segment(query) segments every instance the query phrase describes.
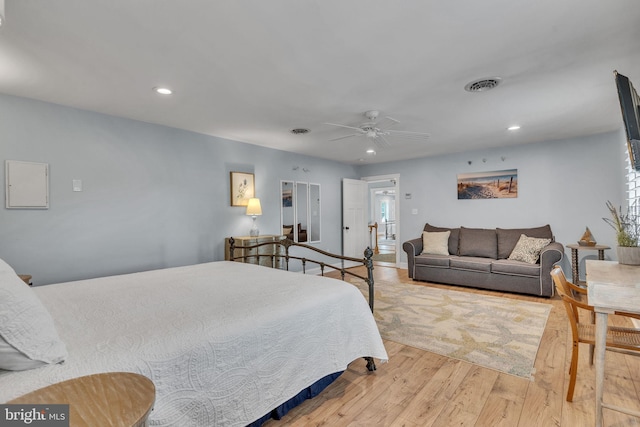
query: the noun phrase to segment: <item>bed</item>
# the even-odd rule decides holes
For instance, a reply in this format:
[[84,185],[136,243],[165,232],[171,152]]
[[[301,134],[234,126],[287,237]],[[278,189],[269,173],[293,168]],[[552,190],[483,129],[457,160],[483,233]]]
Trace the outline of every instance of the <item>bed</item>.
[[[343,281],[312,275],[305,275],[239,262],[222,261],[30,288],[18,279],[20,285],[29,291],[20,298],[29,299],[33,293],[50,315],[58,335],[68,355],[63,363],[50,363],[37,368],[19,371],[0,370],[0,402],[5,402],[41,387],[75,377],[102,372],[126,371],[143,374],[153,381],[157,390],[155,408],[150,418],[150,425],[173,426],[243,426],[268,417],[272,410],[291,403],[314,387],[323,387],[337,377],[354,360],[365,357],[386,361],[387,355],[369,306],[357,288]],[[0,268],[0,321],[6,304],[10,301],[5,284],[9,275]]]

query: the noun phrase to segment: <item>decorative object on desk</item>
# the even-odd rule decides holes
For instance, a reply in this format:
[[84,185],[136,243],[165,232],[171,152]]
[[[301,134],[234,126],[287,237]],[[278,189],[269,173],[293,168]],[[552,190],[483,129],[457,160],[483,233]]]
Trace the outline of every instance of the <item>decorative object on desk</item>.
[[584,246],[595,246],[597,242],[595,240],[591,232],[587,226],[586,230],[579,241],[578,242],[579,245]]
[[260,200],[257,198],[250,198],[247,205],[246,211],[246,215],[250,215],[253,220],[253,225],[250,231],[250,236],[255,237],[259,236],[259,231],[257,226],[256,221],[257,216],[262,215]]
[[230,172],[230,200],[231,206],[247,206],[249,199],[255,197],[254,174],[250,173],[236,172]]
[[622,208],[617,208],[609,201],[607,201],[607,207],[611,213],[611,218],[603,218],[603,220],[613,228],[616,232],[618,262],[621,264],[632,265],[640,265],[640,248],[638,246],[640,235],[640,217],[637,212],[638,210],[635,204],[627,209],[627,213],[623,213]]

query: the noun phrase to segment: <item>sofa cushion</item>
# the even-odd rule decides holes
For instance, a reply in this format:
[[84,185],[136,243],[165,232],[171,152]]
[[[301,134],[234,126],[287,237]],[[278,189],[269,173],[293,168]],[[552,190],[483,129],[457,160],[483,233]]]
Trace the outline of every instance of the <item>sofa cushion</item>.
[[451,256],[447,255],[446,256],[442,255],[437,255],[423,254],[415,257],[415,265],[423,265],[433,267],[449,268],[450,264],[450,260]]
[[448,246],[448,242],[450,234],[450,231],[438,232],[431,232],[423,231],[423,249],[422,254],[449,255]]
[[450,231],[449,241],[448,242],[449,250],[449,254],[454,255],[458,255],[459,234],[460,228],[452,228],[436,227],[431,225],[427,223],[424,227],[423,231],[430,232],[441,232]]
[[514,249],[508,258],[510,260],[521,261],[533,264],[537,263],[542,249],[551,243],[551,239],[529,237],[523,234],[522,234]]
[[491,269],[491,273],[510,275],[515,275],[533,277],[540,277],[540,264],[532,264],[519,261],[505,260],[496,260],[492,262]]
[[498,259],[507,259],[515,247],[521,235],[524,234],[529,237],[544,238],[553,239],[553,237],[550,225],[532,228],[512,229],[504,229],[496,228],[498,249]]
[[479,257],[451,257],[450,262],[450,268],[490,273],[492,260],[487,258]]
[[497,259],[497,244],[496,229],[481,229],[460,227],[459,248],[459,255],[462,256],[480,257]]

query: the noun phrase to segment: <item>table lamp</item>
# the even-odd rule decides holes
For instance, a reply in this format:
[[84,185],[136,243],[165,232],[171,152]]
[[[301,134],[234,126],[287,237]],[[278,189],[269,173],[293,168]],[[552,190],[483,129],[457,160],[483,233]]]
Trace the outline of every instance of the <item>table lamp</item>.
[[260,200],[257,198],[250,198],[246,210],[246,215],[252,216],[253,221],[253,225],[250,231],[250,237],[257,237],[259,234],[259,229],[257,228],[256,219],[257,216],[262,215]]

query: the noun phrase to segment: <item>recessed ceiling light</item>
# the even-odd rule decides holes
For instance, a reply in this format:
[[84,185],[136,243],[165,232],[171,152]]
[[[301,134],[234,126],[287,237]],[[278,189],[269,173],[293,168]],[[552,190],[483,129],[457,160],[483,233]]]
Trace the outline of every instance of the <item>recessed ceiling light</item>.
[[373,149],[370,149],[366,150],[366,152],[367,154],[372,156],[376,155],[376,151]]
[[507,129],[511,131],[517,130],[521,128],[520,127],[519,125],[514,125],[507,128]]
[[154,87],[153,90],[157,93],[163,95],[170,95],[173,93],[171,89],[163,87]]

